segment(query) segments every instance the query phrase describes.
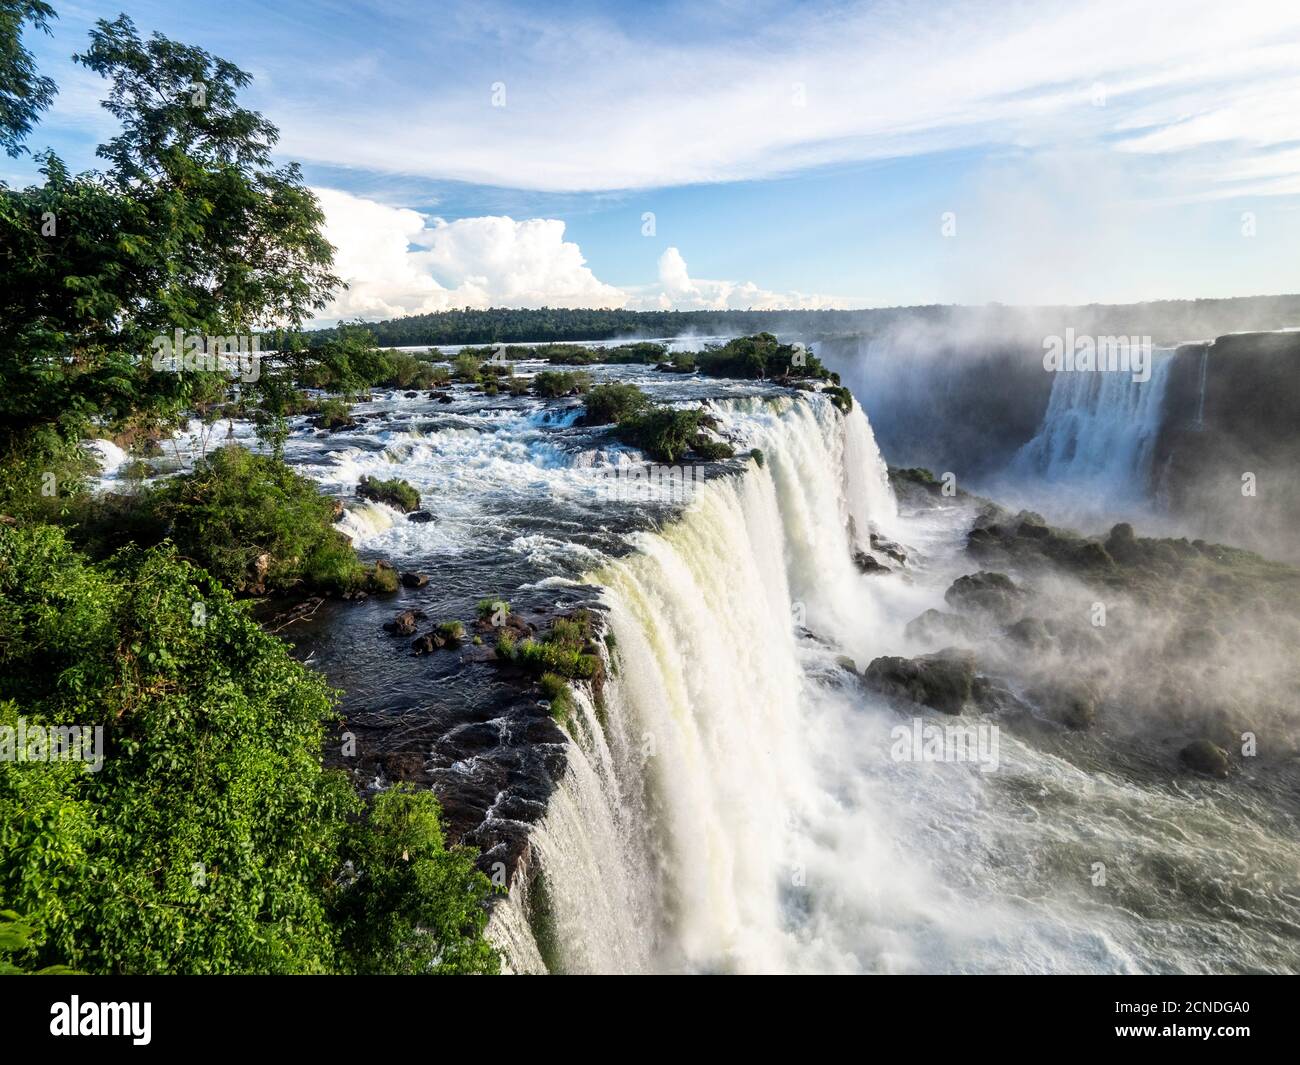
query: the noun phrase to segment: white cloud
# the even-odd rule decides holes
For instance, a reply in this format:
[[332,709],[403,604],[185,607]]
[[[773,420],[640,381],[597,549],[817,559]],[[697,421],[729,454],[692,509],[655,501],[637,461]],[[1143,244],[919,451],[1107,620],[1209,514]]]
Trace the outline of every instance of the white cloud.
[[316,188],[326,216],[325,235],[336,247],[335,272],[350,285],[321,316],[322,322],[348,318],[382,319],[463,307],[630,307],[636,309],[743,309],[844,306],[849,300],[763,290],[755,283],[692,279],[677,247],[668,247],[658,260],[658,282],[625,290],[600,281],[586,264],[578,244],[564,240],[565,222],[555,219],[516,220],[502,216],[469,218],[448,222],[332,189]]
[[565,222],[553,219],[516,220],[501,216],[462,219],[448,222],[339,191],[315,188],[326,215],[325,235],[336,248],[335,270],[349,285],[322,316],[326,319],[356,317],[375,319],[464,307],[513,306],[618,307],[627,299],[621,289],[601,283],[586,265],[578,245],[564,240]]
[[[604,18],[589,21],[516,11],[494,17],[490,44],[471,34],[459,61],[413,12],[401,26],[403,41],[443,80],[409,79],[409,69],[362,71],[339,107],[322,107],[318,96],[276,104],[288,155],[379,170],[537,190],[619,189],[760,178],[825,164],[991,145],[1036,149],[1091,142],[1162,157],[1215,143],[1227,165],[1261,147],[1300,139],[1300,112],[1293,106],[1300,51],[1300,4],[1260,0],[1224,5],[1216,0],[1094,0],[1087,4],[1055,0],[1036,4],[854,4],[769,10],[734,32],[648,32]],[[505,107],[492,107],[492,84],[504,84]],[[1104,106],[1094,106],[1093,86],[1104,89]],[[1171,159],[1167,176],[1177,183],[1179,169]],[[420,52],[422,37],[438,54]]]
[[631,309],[648,310],[669,310],[811,309],[867,305],[865,300],[764,290],[752,282],[694,279],[690,277],[686,262],[677,247],[667,247],[658,260],[658,284],[634,288],[629,291]]

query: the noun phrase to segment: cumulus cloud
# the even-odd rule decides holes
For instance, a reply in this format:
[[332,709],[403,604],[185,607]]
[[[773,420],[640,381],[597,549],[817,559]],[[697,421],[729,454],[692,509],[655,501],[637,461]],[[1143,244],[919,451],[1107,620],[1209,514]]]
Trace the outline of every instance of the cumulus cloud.
[[322,318],[386,318],[468,306],[479,308],[491,306],[620,307],[627,301],[624,291],[599,281],[588,267],[577,244],[564,240],[565,223],[556,219],[515,220],[505,216],[491,216],[447,221],[336,190],[319,188],[314,190],[326,214],[326,236],[336,248],[336,271],[348,284]]
[[599,307],[643,309],[711,310],[842,306],[846,302],[825,297],[767,291],[752,282],[692,279],[679,249],[670,246],[659,258],[657,283],[624,289],[601,282],[587,265],[578,244],[564,240],[565,222],[555,219],[516,220],[505,216],[466,218],[449,222],[333,189],[316,188],[326,216],[325,235],[336,247],[335,271],[350,285],[321,316],[322,322],[347,318],[382,319],[463,307]]
[[778,292],[762,289],[753,282],[695,279],[690,276],[686,262],[678,248],[669,246],[658,260],[658,284],[630,289],[628,307],[640,310],[735,310],[758,309],[815,309],[866,305],[866,301],[793,292]]

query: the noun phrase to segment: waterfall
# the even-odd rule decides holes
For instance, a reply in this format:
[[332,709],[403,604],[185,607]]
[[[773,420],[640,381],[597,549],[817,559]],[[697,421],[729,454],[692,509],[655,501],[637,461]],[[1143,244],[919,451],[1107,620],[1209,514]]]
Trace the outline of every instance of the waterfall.
[[1208,364],[1211,344],[1207,344],[1202,352],[1199,369],[1198,397],[1197,410],[1195,421],[1195,428],[1201,431],[1204,427],[1204,412]]
[[1128,372],[1072,371],[1055,375],[1046,413],[1036,434],[1013,458],[1007,470],[1011,478],[1035,480],[1076,495],[1094,495],[1111,503],[1139,503],[1147,497],[1151,460],[1163,413],[1165,391],[1173,359],[1170,350],[1153,351],[1152,373],[1147,381],[1135,381]]
[[[876,627],[869,581],[852,565],[849,517],[858,530],[889,529],[897,511],[869,425],[859,409],[842,417],[823,399],[733,401],[718,405],[719,419],[765,453],[741,474],[705,482],[680,520],[658,532],[636,533],[635,550],[589,575],[602,588],[616,649],[600,707],[587,699],[572,725],[569,767],[531,841],[543,889],[547,943],[536,951],[564,971],[776,971],[812,967],[851,969],[888,965],[895,929],[919,919],[908,898],[907,856],[892,853],[890,905],[867,891],[846,927],[879,932],[870,945],[848,950],[818,929],[826,914],[810,904],[809,878],[831,879],[828,866],[877,858],[862,806],[849,800],[862,779],[856,768],[835,784],[826,780],[828,770],[849,746],[839,728],[881,728],[884,722],[835,702],[836,689],[813,680],[836,649],[869,655]],[[827,645],[804,647],[791,612]],[[878,753],[887,745],[869,741],[861,749]]]

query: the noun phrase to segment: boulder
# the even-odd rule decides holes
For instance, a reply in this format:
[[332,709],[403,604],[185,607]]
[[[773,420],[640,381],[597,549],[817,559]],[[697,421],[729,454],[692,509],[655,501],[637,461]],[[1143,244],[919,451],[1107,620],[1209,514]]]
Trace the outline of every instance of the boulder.
[[1198,739],[1184,746],[1179,753],[1180,762],[1189,769],[1199,773],[1221,779],[1227,777],[1229,769],[1229,761],[1227,753],[1207,739]]
[[421,523],[428,523],[434,520],[432,513],[427,510],[417,510],[407,514],[407,520],[412,522]]
[[1087,683],[1066,681],[1027,691],[1026,696],[1037,705],[1053,720],[1074,731],[1082,731],[1091,727],[1096,717],[1098,698],[1097,693]]
[[384,629],[392,635],[397,636],[409,636],[416,632],[418,622],[426,617],[424,611],[408,609],[398,613],[394,619],[384,624]]
[[957,610],[970,613],[985,613],[999,619],[1008,620],[1018,612],[1025,593],[1006,575],[998,572],[982,571],[956,579],[945,594],[945,601]]
[[415,589],[423,588],[428,582],[429,578],[425,575],[419,573],[407,571],[400,574],[400,581],[404,587]]
[[874,556],[859,550],[853,553],[852,558],[855,565],[862,574],[878,574],[892,572],[890,568],[878,562]]
[[1047,625],[1040,618],[1026,617],[1005,629],[1005,634],[1008,639],[1029,649],[1038,652],[1049,650],[1054,645],[1055,640]]
[[967,640],[972,640],[978,637],[978,626],[969,618],[931,608],[909,622],[905,628],[904,634],[907,639],[925,643],[935,643],[957,638]]
[[947,714],[959,715],[975,696],[976,676],[974,655],[949,647],[937,653],[912,659],[890,656],[878,658],[871,662],[864,673],[864,679],[869,686],[888,696],[906,699]]
[[869,537],[870,546],[874,550],[892,559],[901,565],[907,563],[907,554],[905,548],[896,542],[885,538],[875,533],[871,533]]

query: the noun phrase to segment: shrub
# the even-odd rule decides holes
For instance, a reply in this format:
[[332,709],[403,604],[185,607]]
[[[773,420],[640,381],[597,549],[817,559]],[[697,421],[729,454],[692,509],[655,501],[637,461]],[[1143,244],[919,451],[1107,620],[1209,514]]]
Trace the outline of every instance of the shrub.
[[765,456],[762,450],[757,448],[755,448],[750,451],[750,456],[755,462],[759,469],[762,469],[765,465]]
[[716,440],[701,433],[695,435],[691,440],[691,449],[702,459],[706,461],[716,461],[733,457],[735,453],[734,448],[728,442]]
[[510,603],[503,600],[489,598],[485,598],[478,601],[476,608],[477,617],[481,620],[489,620],[499,611],[507,616],[511,611]]
[[444,639],[450,642],[459,642],[463,640],[465,635],[465,629],[463,623],[458,620],[439,622],[435,627],[435,632]]
[[385,503],[405,513],[420,509],[421,499],[419,492],[405,480],[393,479],[383,481],[367,476],[363,476],[357,487],[357,494],[362,498],[372,501]]
[[539,396],[545,398],[556,398],[585,392],[590,386],[590,375],[583,371],[542,371],[533,378],[533,390]]
[[587,424],[594,425],[616,422],[642,410],[649,404],[648,398],[643,391],[634,385],[626,383],[608,383],[594,386],[585,398],[586,415],[585,420]]
[[227,446],[210,453],[190,474],[162,481],[141,498],[140,511],[152,524],[152,530],[132,530],[142,542],[155,543],[170,537],[182,555],[203,566],[222,583],[236,592],[285,589],[298,584],[329,591],[348,591],[363,584],[366,576],[346,536],[333,525],[334,505],[312,482],[270,456],[256,455],[239,446]]
[[675,463],[686,453],[699,429],[704,413],[701,409],[684,409],[660,406],[625,418],[616,425],[615,433],[620,440],[645,452],[657,462]]
[[464,382],[473,382],[478,381],[482,360],[462,351],[453,361],[451,371],[456,380]]
[[351,427],[356,424],[350,413],[350,405],[339,398],[329,398],[320,402],[317,406],[317,415],[313,421],[316,427],[330,431]]
[[550,712],[553,719],[562,724],[566,723],[574,708],[573,697],[568,682],[562,677],[554,673],[548,672],[540,676],[539,683],[543,696],[550,704]]
[[847,414],[852,410],[853,402],[853,396],[849,389],[834,384],[823,388],[823,393],[829,397],[831,401],[842,413]]

